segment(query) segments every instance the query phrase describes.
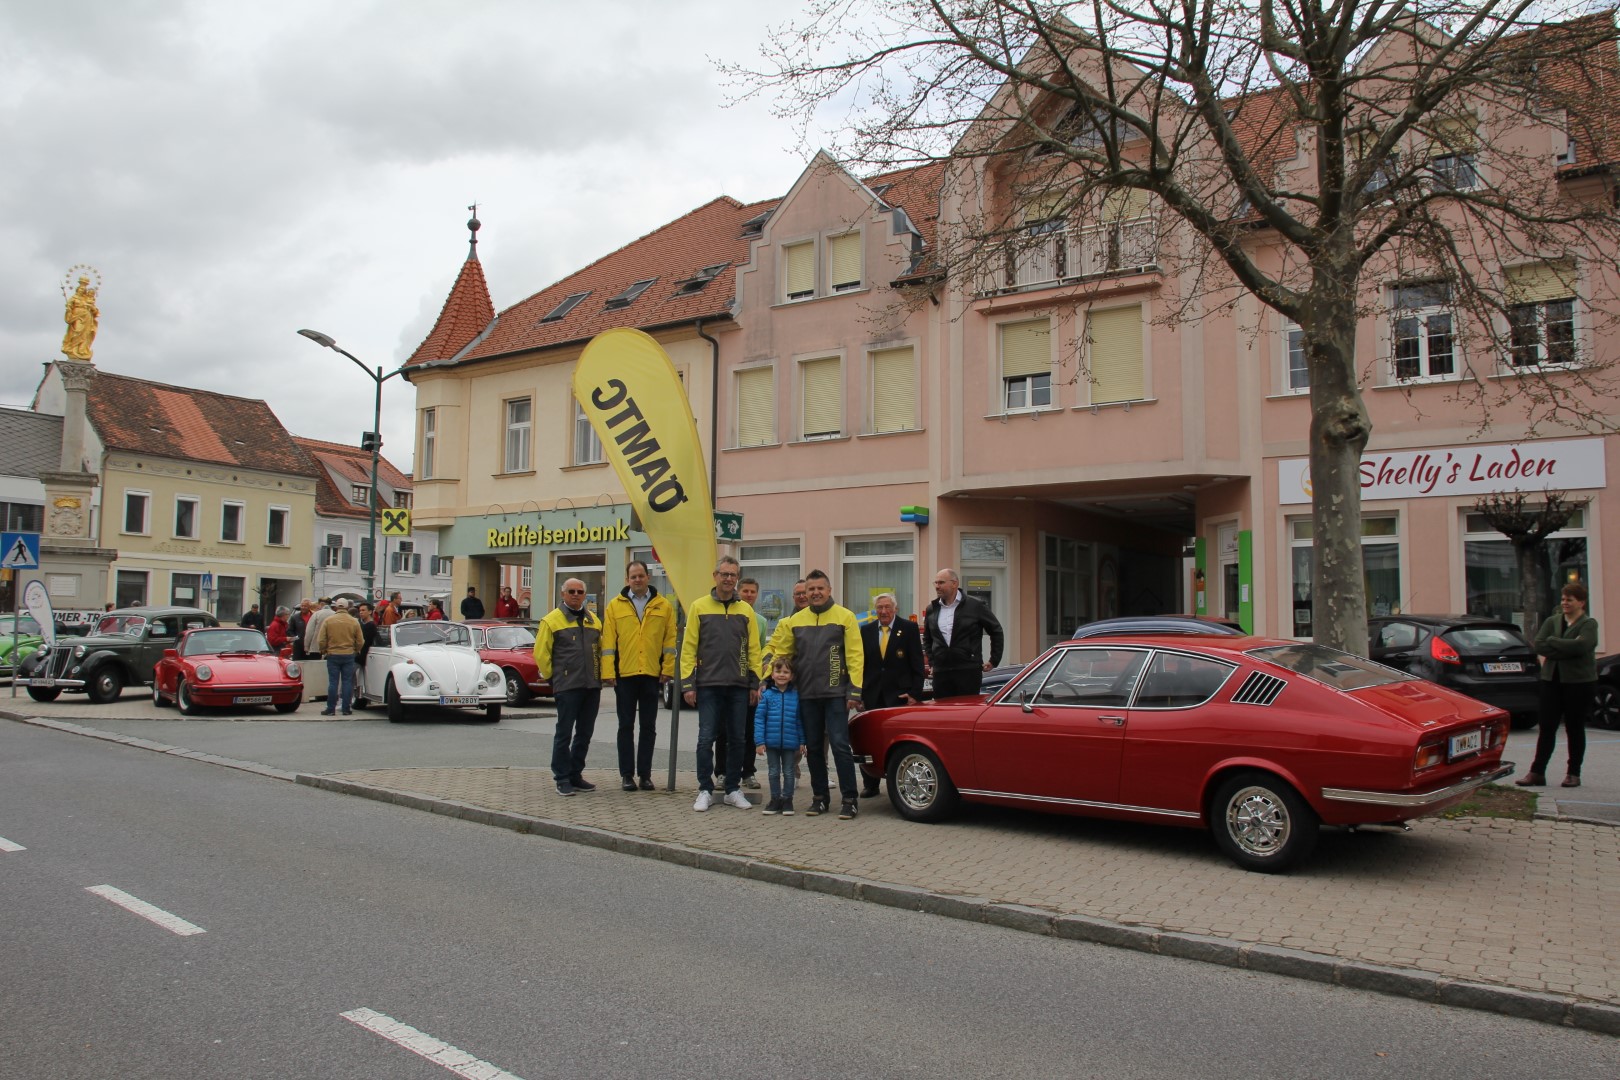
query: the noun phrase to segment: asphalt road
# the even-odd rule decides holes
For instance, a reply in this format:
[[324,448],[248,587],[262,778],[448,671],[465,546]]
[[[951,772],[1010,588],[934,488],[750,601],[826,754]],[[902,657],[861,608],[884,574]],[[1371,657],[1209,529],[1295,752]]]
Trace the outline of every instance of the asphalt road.
[[[1620,1040],[1516,1020],[897,911],[488,828],[52,731],[0,723],[0,1075],[7,1078],[338,1077],[430,1078],[457,1075],[399,1044],[465,1063],[458,1075],[680,1077],[1510,1077],[1611,1078],[1620,1074]],[[110,885],[205,932],[180,934],[87,889]]]

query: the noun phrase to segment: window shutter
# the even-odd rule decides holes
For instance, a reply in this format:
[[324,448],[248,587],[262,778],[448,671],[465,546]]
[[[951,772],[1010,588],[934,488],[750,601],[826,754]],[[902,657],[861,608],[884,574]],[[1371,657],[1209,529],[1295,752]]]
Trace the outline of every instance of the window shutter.
[[911,346],[873,352],[870,356],[872,387],[872,432],[879,433],[909,430],[915,427],[915,386],[913,352]]
[[784,258],[785,296],[790,299],[814,296],[816,284],[815,250],[813,241],[786,246],[783,250]]
[[352,568],[352,549],[347,547],[341,548],[341,568],[347,570]]
[[770,367],[759,367],[738,372],[736,380],[737,396],[737,445],[742,447],[766,445],[775,442],[774,391],[774,369]]
[[1103,220],[1110,223],[1128,221],[1148,216],[1150,203],[1148,193],[1137,189],[1122,188],[1110,191],[1103,203]]
[[1472,153],[1477,147],[1476,121],[1472,117],[1442,119],[1434,123],[1431,145],[1431,156],[1458,153]]
[[803,437],[842,433],[842,408],[841,362],[839,358],[831,357],[804,362],[801,366],[801,374],[803,393]]
[[411,574],[420,574],[421,570],[421,554],[413,554],[411,557]]
[[858,287],[862,281],[862,234],[857,232],[831,238],[828,243],[829,251],[830,287],[836,290]]
[[1028,225],[1047,221],[1055,217],[1064,200],[1063,194],[1059,193],[1047,192],[1032,198],[1024,208],[1023,219],[1024,224]]
[[1050,325],[1047,319],[1001,325],[1002,378],[1011,378],[1051,372]]
[[396,573],[400,573],[401,555],[397,550],[389,554],[389,566],[390,572]]
[[1575,267],[1569,262],[1544,262],[1507,269],[1506,276],[1508,296],[1511,303],[1537,303],[1570,298],[1575,295],[1574,285],[1576,280]]
[[1092,384],[1091,401],[1096,404],[1143,399],[1143,354],[1142,313],[1140,305],[1104,311],[1093,311],[1088,314],[1089,370]]
[[374,566],[374,543],[368,536],[360,539],[360,568],[365,571],[372,571]]

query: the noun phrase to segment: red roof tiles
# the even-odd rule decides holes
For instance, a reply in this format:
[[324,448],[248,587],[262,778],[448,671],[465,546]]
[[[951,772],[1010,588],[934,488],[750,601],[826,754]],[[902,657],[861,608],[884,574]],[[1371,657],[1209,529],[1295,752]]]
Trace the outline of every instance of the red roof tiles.
[[[356,447],[303,437],[294,436],[294,441],[311,456],[320,468],[316,502],[318,514],[329,516],[366,517],[366,509],[363,499],[357,502],[350,497],[353,485],[358,484],[369,488],[371,460],[370,452]],[[386,457],[380,456],[378,463],[379,485],[398,491],[412,491],[412,478],[398,470]],[[349,487],[339,487],[339,479]]]
[[432,329],[408,360],[407,365],[448,359],[460,351],[488,326],[495,313],[480,262],[473,253],[464,263]]

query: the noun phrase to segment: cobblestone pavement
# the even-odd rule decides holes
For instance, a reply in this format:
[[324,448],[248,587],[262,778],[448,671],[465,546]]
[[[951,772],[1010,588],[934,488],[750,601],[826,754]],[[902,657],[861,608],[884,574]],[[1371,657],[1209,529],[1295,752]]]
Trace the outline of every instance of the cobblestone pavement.
[[803,816],[809,790],[801,789],[795,818],[770,817],[718,805],[703,815],[691,810],[696,777],[684,775],[676,792],[624,793],[608,773],[588,772],[600,790],[568,798],[557,795],[547,770],[520,768],[415,768],[330,773],[334,778],[806,869],[1106,919],[1130,925],[1296,949],[1362,963],[1408,968],[1453,978],[1620,1005],[1620,936],[1609,932],[1613,912],[1620,911],[1620,830],[1605,825],[1542,819],[1527,823],[1502,819],[1419,820],[1408,834],[1390,830],[1326,831],[1312,859],[1290,875],[1248,873],[1229,863],[1203,831],[1031,814],[997,808],[971,807],[953,822],[928,826],[902,821],[884,798],[862,800],[858,820]]

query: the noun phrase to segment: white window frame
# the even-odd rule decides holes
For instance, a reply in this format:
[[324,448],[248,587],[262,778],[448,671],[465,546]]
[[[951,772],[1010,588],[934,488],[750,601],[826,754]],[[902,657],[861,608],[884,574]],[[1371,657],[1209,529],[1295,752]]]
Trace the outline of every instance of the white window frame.
[[[796,385],[798,401],[797,419],[799,427],[799,437],[801,441],[827,441],[844,437],[847,429],[847,421],[845,405],[844,356],[840,353],[805,356],[796,360]],[[838,427],[834,430],[810,432],[809,427],[806,411],[810,402],[805,380],[811,365],[829,363],[836,366],[837,387],[835,397]]]
[[[291,547],[292,543],[291,526],[291,506],[272,505],[268,508],[266,534],[266,546],[275,547]],[[281,523],[283,536],[280,542],[273,539],[275,526],[278,519]]]
[[572,464],[576,466],[595,465],[605,463],[605,453],[600,438],[577,399],[571,399],[573,404]]
[[[917,586],[917,572],[918,544],[916,535],[911,533],[878,532],[843,534],[834,537],[838,559],[837,570],[831,573],[837,598],[843,606],[858,614],[868,610],[872,603],[872,596],[850,596],[848,576],[851,566],[892,564],[905,569],[896,572],[894,581],[883,583],[897,590],[898,606],[903,615],[922,610],[927,606],[918,603]],[[850,554],[851,544],[891,543],[902,542],[909,545],[909,551],[871,554]]]
[[436,474],[436,457],[437,411],[436,407],[422,409],[421,449],[419,475],[421,479],[432,479]]
[[[1018,413],[1040,411],[1050,408],[1053,404],[1051,373],[1047,373],[1003,378],[1003,410],[1008,413]],[[1015,404],[1015,396],[1021,399]]]
[[[1457,326],[1457,314],[1449,284],[1444,282],[1414,282],[1390,287],[1389,358],[1389,376],[1391,385],[1457,381],[1463,366]],[[1430,323],[1444,319],[1448,327],[1444,335],[1449,341],[1449,371],[1434,371],[1437,355],[1431,351],[1438,336]],[[1406,339],[1417,342],[1416,372],[1401,375],[1400,343]],[[1405,305],[1403,299],[1421,299],[1417,294],[1402,298],[1404,294],[1416,294],[1425,289],[1444,290],[1445,301]],[[1402,326],[1414,323],[1415,335],[1402,335]]]
[[1310,390],[1310,376],[1308,360],[1305,354],[1303,329],[1291,320],[1283,321],[1281,389],[1282,393],[1290,395],[1308,395]]
[[[125,489],[123,514],[121,522],[121,534],[128,535],[151,536],[150,518],[153,498],[150,490]],[[129,518],[129,501],[132,496],[143,499],[140,527],[140,531],[132,531],[128,528]]]
[[430,576],[441,577],[451,576],[453,569],[453,556],[433,555],[430,561]]
[[[246,544],[246,504],[242,500],[222,500],[219,533],[221,543]],[[238,512],[236,534],[232,536],[227,535],[227,514],[233,506]]]
[[[502,474],[528,473],[533,469],[533,446],[532,441],[534,396],[530,394],[504,399],[502,403],[503,437]],[[526,411],[522,419],[514,418],[520,406]]]
[[[174,502],[174,513],[172,521],[172,536],[176,539],[187,539],[194,540],[201,539],[200,509],[202,500],[199,496],[182,494],[175,497]],[[187,533],[180,532],[180,520],[181,508],[182,504],[190,504],[191,510],[191,531]]]
[[[1367,549],[1392,545],[1396,552],[1397,596],[1383,596],[1387,610],[1379,611],[1376,606],[1380,594],[1368,597],[1368,615],[1388,614],[1405,607],[1404,598],[1407,594],[1408,565],[1403,541],[1404,515],[1398,510],[1364,510],[1359,541],[1363,552],[1363,566],[1365,575]],[[1314,541],[1310,531],[1313,524],[1311,515],[1305,514],[1286,516],[1284,523],[1287,560],[1285,565],[1287,606],[1286,611],[1287,626],[1285,635],[1308,641],[1310,636],[1296,633],[1298,623],[1295,606],[1299,598],[1295,569],[1295,552],[1307,552],[1307,565]],[[1368,524],[1376,521],[1394,522],[1390,532],[1368,532]],[[1311,608],[1313,629],[1315,622],[1315,605]]]
[[[1052,383],[1051,338],[1057,332],[1052,319],[1016,319],[998,323],[992,327],[996,405],[993,415],[1023,414],[1057,409],[1056,393]],[[1007,328],[1040,322],[1046,323],[1048,340],[1046,365],[1042,370],[1021,375],[1008,376],[1005,352]],[[1038,387],[1040,378],[1044,378],[1048,403],[1044,405],[1029,405],[1030,392]],[[1025,404],[1014,407],[1009,405],[1018,389],[1023,391]]]

